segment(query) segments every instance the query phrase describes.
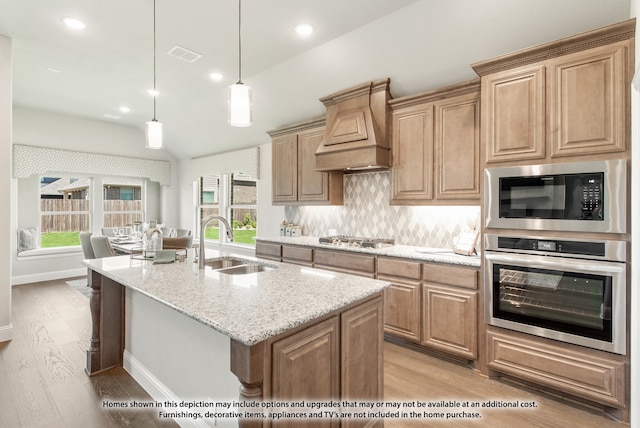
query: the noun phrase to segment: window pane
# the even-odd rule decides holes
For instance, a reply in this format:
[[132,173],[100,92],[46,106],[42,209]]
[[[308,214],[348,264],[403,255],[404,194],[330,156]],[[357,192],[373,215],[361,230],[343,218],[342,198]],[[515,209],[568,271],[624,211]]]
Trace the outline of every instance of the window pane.
[[142,184],[137,185],[129,183],[119,183],[115,181],[103,183],[103,227],[119,227],[132,226],[135,222],[139,222],[143,221]]
[[216,176],[206,176],[201,178],[200,183],[201,187],[200,192],[201,197],[200,204],[201,205],[219,204],[219,192],[220,180],[219,176],[215,175]]
[[253,208],[232,208],[232,214],[234,233],[234,237],[233,242],[242,244],[255,245],[256,228],[257,214],[257,209]]
[[[219,237],[219,221],[216,219],[208,223],[205,232],[205,239],[212,239],[217,240]],[[213,215],[219,215],[219,207],[200,207],[200,222],[208,216]]]
[[233,174],[231,177],[230,202],[231,206],[231,217],[234,230],[234,242],[244,244],[255,245],[255,241],[257,222],[257,193],[256,180],[249,176],[242,174]]
[[89,179],[82,179],[70,177],[40,177],[40,210],[41,248],[80,245],[78,235],[80,231],[90,231],[90,220]]

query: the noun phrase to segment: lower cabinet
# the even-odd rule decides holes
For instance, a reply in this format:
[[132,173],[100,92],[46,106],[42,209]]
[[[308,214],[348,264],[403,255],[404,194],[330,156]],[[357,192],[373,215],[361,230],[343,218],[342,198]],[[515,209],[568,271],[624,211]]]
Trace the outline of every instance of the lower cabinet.
[[477,360],[478,348],[477,307],[477,292],[470,291],[427,283],[422,286],[424,291],[423,322],[423,344],[431,348],[470,360]]
[[256,257],[263,258],[276,261],[281,261],[282,250],[282,246],[279,244],[268,242],[260,241],[256,242],[255,253]]
[[[383,373],[382,296],[354,307],[312,326],[272,343],[271,372],[271,398],[281,401],[312,400],[332,400],[347,399],[365,401],[377,401],[383,399]],[[343,420],[326,419],[313,421],[313,427],[367,427],[382,426],[382,420]],[[271,423],[272,425],[296,427],[301,425],[299,420],[286,420]]]
[[555,344],[545,340],[509,331],[504,333],[489,329],[487,333],[488,349],[488,368],[496,373],[505,374],[582,398],[616,408],[625,408],[625,363],[622,357],[565,344]]
[[308,246],[288,245],[282,245],[282,262],[300,265],[304,266],[311,267],[313,263],[313,248]]
[[420,281],[421,277],[421,263],[384,257],[378,257],[378,279],[390,282],[391,286],[384,290],[385,314],[385,333],[404,338],[416,342],[421,341],[422,286]]
[[314,267],[322,269],[332,270],[343,273],[351,274],[373,278],[375,277],[375,266],[376,256],[372,255],[354,253],[345,251],[321,249],[315,249],[314,254]]
[[478,269],[471,267],[424,263],[422,274],[423,285],[422,345],[453,356],[475,361],[478,357]]

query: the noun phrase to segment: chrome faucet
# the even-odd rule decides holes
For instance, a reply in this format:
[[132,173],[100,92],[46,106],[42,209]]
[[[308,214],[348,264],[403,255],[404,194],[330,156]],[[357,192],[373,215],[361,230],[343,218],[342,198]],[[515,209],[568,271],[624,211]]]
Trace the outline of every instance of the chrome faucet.
[[225,218],[218,215],[210,215],[203,219],[201,224],[200,235],[199,251],[199,255],[198,259],[199,269],[204,269],[205,257],[205,249],[204,245],[205,235],[205,229],[208,223],[213,220],[217,219],[223,223],[225,227],[226,234],[229,240],[233,240],[233,230],[230,226],[228,222]]

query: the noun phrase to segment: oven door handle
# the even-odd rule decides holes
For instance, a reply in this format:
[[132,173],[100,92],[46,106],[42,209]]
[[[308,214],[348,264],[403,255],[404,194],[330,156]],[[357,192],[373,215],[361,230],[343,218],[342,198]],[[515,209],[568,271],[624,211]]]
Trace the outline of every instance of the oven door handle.
[[507,253],[489,252],[485,251],[485,260],[489,262],[533,268],[558,270],[561,271],[586,272],[600,274],[623,274],[626,270],[626,263],[577,259],[562,257],[556,257]]

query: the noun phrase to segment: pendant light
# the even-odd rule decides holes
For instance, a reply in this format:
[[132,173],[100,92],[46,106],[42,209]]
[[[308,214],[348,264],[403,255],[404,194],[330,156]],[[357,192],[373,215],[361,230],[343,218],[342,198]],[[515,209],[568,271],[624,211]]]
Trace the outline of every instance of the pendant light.
[[163,131],[162,124],[156,118],[156,99],[157,95],[156,84],[156,0],[154,0],[153,5],[153,98],[153,120],[146,122],[146,147],[152,149],[163,149]]
[[239,68],[239,80],[233,85],[229,86],[228,111],[228,121],[230,125],[238,127],[246,127],[252,125],[251,88],[243,83],[241,77],[241,62],[242,58],[241,41],[241,0],[238,0],[238,43],[239,53],[238,58]]

